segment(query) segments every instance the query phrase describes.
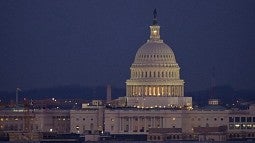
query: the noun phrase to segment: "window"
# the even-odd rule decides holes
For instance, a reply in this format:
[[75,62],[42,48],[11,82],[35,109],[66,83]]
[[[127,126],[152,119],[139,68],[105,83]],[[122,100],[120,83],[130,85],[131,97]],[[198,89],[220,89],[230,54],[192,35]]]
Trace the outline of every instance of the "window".
[[240,122],[240,117],[235,117],[235,122]]
[[214,121],[217,121],[217,118],[214,118]]
[[225,120],[223,119],[225,118],[221,118],[221,121]]
[[234,122],[234,117],[229,117],[229,122]]
[[246,122],[246,118],[245,117],[241,117],[241,122]]
[[252,120],[252,118],[251,117],[247,117],[247,122],[251,122]]

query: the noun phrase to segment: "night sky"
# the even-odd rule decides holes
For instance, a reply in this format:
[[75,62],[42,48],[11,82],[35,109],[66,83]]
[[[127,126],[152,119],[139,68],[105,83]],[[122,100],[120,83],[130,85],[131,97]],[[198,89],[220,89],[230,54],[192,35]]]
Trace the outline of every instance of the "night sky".
[[160,1],[142,0],[28,0],[0,0],[0,90],[15,91],[16,87],[23,89],[43,88],[66,85],[99,86],[109,84],[116,87],[125,87],[125,82],[130,76],[130,67],[133,61],[137,50],[149,37],[149,26],[152,22],[152,13],[155,7],[158,12],[158,21],[161,28],[161,38],[173,49],[178,63],[181,68],[181,78],[185,80],[185,91],[192,91],[210,88],[213,66],[215,70],[215,85],[227,85],[237,89],[255,89],[255,0],[164,0]]

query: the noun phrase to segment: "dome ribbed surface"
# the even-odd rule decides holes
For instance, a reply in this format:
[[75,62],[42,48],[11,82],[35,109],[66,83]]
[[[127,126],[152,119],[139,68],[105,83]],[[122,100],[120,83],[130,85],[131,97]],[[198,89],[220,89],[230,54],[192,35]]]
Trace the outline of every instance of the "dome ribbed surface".
[[162,41],[150,41],[150,40],[147,42],[139,48],[136,54],[134,63],[132,64],[137,65],[153,65],[157,64],[161,65],[170,64],[176,64],[176,62],[174,54],[171,48],[166,44]]

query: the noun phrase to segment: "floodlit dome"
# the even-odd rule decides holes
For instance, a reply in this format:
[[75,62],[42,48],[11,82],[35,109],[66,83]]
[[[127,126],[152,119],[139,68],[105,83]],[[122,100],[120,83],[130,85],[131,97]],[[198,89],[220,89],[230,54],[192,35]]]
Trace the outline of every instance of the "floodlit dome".
[[139,48],[136,54],[134,64],[133,62],[133,66],[138,65],[145,65],[158,66],[163,65],[168,66],[172,66],[177,64],[175,58],[174,54],[171,48],[161,40],[157,41],[152,41],[148,40],[148,42],[147,42]]
[[135,57],[134,61],[130,68],[130,78],[126,82],[126,101],[127,106],[136,107],[148,108],[157,107],[170,107],[174,106],[178,107],[182,106],[191,107],[192,105],[192,97],[184,97],[184,80],[180,79],[180,67],[176,61],[174,53],[170,47],[166,44],[163,41],[160,37],[160,27],[157,22],[157,13],[155,8],[153,15],[153,22],[150,28],[150,36],[146,43],[141,46],[138,50]]
[[135,57],[134,61],[130,68],[131,74],[130,79],[126,81],[127,89],[127,96],[132,97],[182,97],[184,94],[184,81],[180,79],[180,68],[176,61],[175,56],[171,48],[166,44],[163,41],[160,37],[160,26],[158,25],[155,13],[154,14],[153,24],[150,27],[150,36],[146,43],[141,46],[138,50]]

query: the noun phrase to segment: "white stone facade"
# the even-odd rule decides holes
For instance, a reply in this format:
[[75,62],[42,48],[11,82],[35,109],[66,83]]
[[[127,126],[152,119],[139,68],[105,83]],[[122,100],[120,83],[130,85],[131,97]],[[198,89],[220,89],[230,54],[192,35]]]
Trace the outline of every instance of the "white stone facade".
[[110,132],[112,134],[147,134],[149,128],[181,128],[182,126],[182,117],[181,110],[160,110],[154,109],[156,110],[138,109],[125,109],[121,110],[105,110],[105,130],[106,132]]
[[86,134],[94,134],[103,131],[104,113],[104,108],[102,107],[98,107],[96,108],[85,109],[79,110],[71,110],[70,113],[70,131],[71,133]]
[[211,111],[195,110],[191,111],[187,110],[182,110],[160,109],[125,109],[121,110],[105,110],[105,131],[115,134],[147,134],[149,128],[182,128],[183,133],[193,133],[193,127],[216,127],[225,125],[226,127],[228,124],[228,110],[220,111]]
[[29,132],[27,131],[36,132],[50,132],[65,133],[69,133],[70,131],[70,123],[69,119],[70,115],[68,110],[30,110],[29,112],[23,109],[17,109],[13,108],[15,109],[1,110],[0,115],[0,129],[9,132]]

